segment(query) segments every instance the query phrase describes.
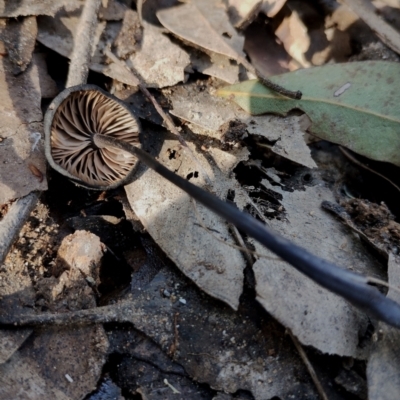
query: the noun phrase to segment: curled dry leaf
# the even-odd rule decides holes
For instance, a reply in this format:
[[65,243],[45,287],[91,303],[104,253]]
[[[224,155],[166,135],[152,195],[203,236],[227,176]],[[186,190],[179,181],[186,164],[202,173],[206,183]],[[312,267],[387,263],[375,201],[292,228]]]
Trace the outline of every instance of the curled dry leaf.
[[111,136],[117,139],[122,140],[134,145],[139,145],[139,125],[138,121],[123,103],[110,97],[106,92],[96,90],[96,86],[82,85],[65,91],[55,99],[46,116],[47,153],[56,165],[73,177],[90,186],[106,187],[119,184],[129,176],[137,163],[136,157],[124,151],[110,147],[99,148],[93,145],[92,136],[97,133]]

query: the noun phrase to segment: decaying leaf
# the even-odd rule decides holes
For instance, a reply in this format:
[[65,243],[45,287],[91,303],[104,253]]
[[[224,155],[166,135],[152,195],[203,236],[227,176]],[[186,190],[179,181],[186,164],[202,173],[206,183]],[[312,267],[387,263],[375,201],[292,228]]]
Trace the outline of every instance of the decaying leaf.
[[236,132],[238,139],[251,135],[265,139],[270,143],[269,147],[273,152],[293,161],[314,169],[316,165],[311,157],[310,150],[304,140],[304,134],[309,124],[306,116],[300,117],[288,117],[284,119],[273,116],[250,116],[237,107],[233,107],[224,100],[212,95],[207,91],[201,91],[195,86],[186,85],[185,87],[179,87],[173,90],[170,96],[173,107],[172,114],[186,121],[190,122],[190,126],[193,131],[222,141],[226,135],[226,127],[231,123],[237,121],[244,124],[241,132]]
[[400,143],[399,127],[400,119],[400,112],[397,106],[400,89],[400,81],[394,78],[400,73],[400,65],[396,63],[370,61],[331,65],[296,71],[271,78],[273,82],[288,88],[297,88],[303,92],[302,100],[291,100],[273,93],[257,81],[248,81],[219,90],[219,95],[232,99],[251,114],[273,113],[283,115],[294,109],[299,109],[307,113],[312,122],[309,131],[319,137],[341,145],[375,160],[390,162],[400,166],[400,154],[398,150]]
[[[368,392],[370,400],[388,400],[396,398],[400,392],[400,377],[399,373],[400,367],[400,334],[399,330],[380,323],[374,335],[374,343],[367,366],[367,370]],[[399,288],[400,290],[400,261],[398,257],[390,252],[388,266],[388,282],[390,286],[388,296],[395,301],[400,301]]]
[[[265,309],[293,332],[304,345],[312,346],[325,353],[345,356],[366,358],[365,349],[359,348],[359,340],[366,332],[369,318],[344,300],[319,286],[284,262],[260,258],[253,266],[256,280],[257,299]],[[379,262],[366,253],[360,241],[345,229],[338,221],[321,209],[320,205],[323,200],[334,200],[331,191],[321,184],[308,188],[304,191],[286,192],[278,186],[273,186],[263,179],[266,189],[275,191],[283,197],[281,203],[285,210],[285,219],[268,221],[272,229],[318,256],[361,274],[384,278]],[[272,255],[256,244],[257,250],[264,254]]]
[[[202,224],[224,240],[233,241],[225,222],[203,206],[197,205],[198,216],[189,196],[179,190],[172,184],[166,181],[152,170],[147,170],[141,174],[139,179],[125,187],[128,199],[133,209],[149,233],[157,243],[185,274],[207,293],[225,302],[235,309],[238,305],[243,283],[243,271],[245,264],[240,251],[223,245],[201,226]],[[225,198],[229,189],[239,189],[233,180],[227,177],[240,160],[247,158],[247,151],[241,151],[237,154],[230,154],[215,149],[213,156],[215,162],[214,167],[209,166],[204,156],[199,153],[196,154],[202,164],[207,165],[206,170],[209,176],[216,182],[215,189],[220,197]],[[204,182],[198,171],[194,170],[192,161],[180,147],[176,140],[165,140],[158,156],[160,162],[180,175],[192,180],[198,185],[203,186]]]

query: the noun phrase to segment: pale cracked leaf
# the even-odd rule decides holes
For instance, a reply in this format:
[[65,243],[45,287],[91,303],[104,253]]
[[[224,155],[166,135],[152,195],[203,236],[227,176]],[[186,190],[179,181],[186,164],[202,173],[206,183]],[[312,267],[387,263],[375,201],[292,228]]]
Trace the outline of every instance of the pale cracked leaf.
[[[232,308],[237,309],[242,291],[243,279],[243,271],[245,263],[240,251],[221,243],[201,226],[202,224],[211,230],[218,237],[233,243],[227,224],[221,219],[200,204],[196,204],[201,225],[196,215],[194,206],[189,196],[151,170],[146,170],[136,181],[125,187],[129,202],[148,232],[167,255],[179,267],[183,273],[195,282],[205,292],[229,304]],[[225,199],[229,188],[239,192],[240,188],[236,181],[227,177],[237,163],[247,158],[248,152],[244,148],[235,155],[214,149],[212,155],[216,165],[211,169],[203,155],[196,154],[214,183],[213,187],[219,197]],[[175,140],[166,140],[159,154],[159,160],[162,164],[184,177],[188,177],[192,174],[190,181],[199,186],[204,186],[203,178],[193,167],[193,163]]]
[[[253,265],[256,281],[257,299],[269,313],[292,331],[304,345],[312,346],[325,353],[361,358],[366,358],[365,349],[359,348],[359,338],[365,334],[368,323],[368,317],[343,299],[318,285],[283,261],[261,258]],[[270,220],[269,225],[278,233],[316,255],[340,266],[362,274],[382,278],[383,273],[378,262],[366,252],[359,239],[350,232],[336,219],[321,209],[320,205],[323,200],[334,201],[333,193],[322,184],[307,188],[303,191],[286,192],[277,186],[272,186],[264,180],[263,185],[283,196],[281,203],[285,210],[286,219],[280,220]],[[266,249],[256,244],[257,251],[272,256]]]
[[[397,398],[400,392],[400,331],[383,323],[379,323],[375,340],[368,362],[367,369],[368,392],[370,400],[389,400]],[[400,258],[390,253],[388,265],[388,277],[391,287],[388,293],[388,297],[395,301],[400,302]]]
[[311,156],[310,150],[304,139],[304,135],[309,124],[309,119],[305,114],[301,116],[280,117],[271,115],[251,116],[235,105],[211,94],[207,90],[201,91],[194,85],[185,85],[185,87],[174,88],[169,96],[173,106],[172,114],[191,123],[191,128],[194,132],[206,135],[221,140],[223,133],[222,126],[232,121],[237,120],[248,125],[243,131],[243,136],[247,133],[256,137],[264,138],[273,143],[270,148],[273,152],[304,166],[316,169],[316,165]]

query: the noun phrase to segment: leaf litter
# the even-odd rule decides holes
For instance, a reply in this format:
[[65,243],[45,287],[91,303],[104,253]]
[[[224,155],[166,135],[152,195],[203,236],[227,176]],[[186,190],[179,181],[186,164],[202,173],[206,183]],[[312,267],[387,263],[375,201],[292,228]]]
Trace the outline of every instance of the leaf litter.
[[[230,25],[224,5],[218,1],[206,2],[210,9],[217,6],[212,14],[201,1],[155,11],[170,2],[148,0],[145,4],[143,24],[139,24],[137,13],[121,3],[109,2],[109,8],[101,11],[98,32],[94,40],[96,51],[92,68],[115,80],[110,85],[117,95],[128,100],[135,89],[128,86],[133,83],[126,71],[103,56],[101,52],[107,45],[145,80],[147,85],[160,88],[185,81],[193,71],[214,77],[192,86],[183,85],[158,92],[165,108],[173,107],[172,113],[182,121],[182,133],[214,181],[211,189],[221,197],[233,199],[240,208],[253,210],[259,200],[249,187],[246,192],[237,181],[245,182],[238,171],[244,166],[258,166],[250,174],[259,177],[261,171],[267,179],[261,180],[263,190],[281,200],[271,208],[269,224],[285,235],[296,235],[291,239],[308,241],[311,250],[343,266],[358,269],[365,274],[384,279],[384,271],[352,234],[329,214],[319,208],[323,199],[335,203],[333,191],[322,183],[309,187],[288,187],[286,169],[317,168],[304,138],[306,131],[312,131],[316,121],[308,115],[291,114],[284,119],[274,116],[251,116],[224,100],[213,97],[219,79],[231,84],[242,78],[237,63],[229,60],[221,40],[233,49],[234,61],[242,54],[243,39]],[[215,302],[205,305],[203,314],[197,306],[208,299],[175,272],[171,275],[171,267],[146,277],[146,268],[136,283],[132,283],[133,302],[124,310],[133,314],[142,307],[139,320],[131,320],[136,327],[158,344],[151,352],[164,360],[155,364],[147,350],[133,349],[136,358],[119,348],[123,362],[114,364],[116,373],[111,379],[104,377],[99,391],[109,387],[121,395],[116,384],[149,399],[156,397],[149,376],[159,392],[168,398],[177,390],[184,396],[192,398],[197,393],[213,398],[255,398],[316,396],[304,368],[283,335],[283,328],[270,317],[260,325],[259,316],[254,317],[254,323],[246,319],[255,303],[246,304],[246,285],[240,301],[244,281],[250,279],[244,268],[246,264],[239,251],[217,241],[216,237],[232,242],[233,236],[228,226],[199,205],[195,208],[189,198],[156,178],[149,170],[141,169],[138,180],[125,189],[137,216],[125,210],[135,226],[139,226],[138,217],[170,259],[205,292],[238,309],[236,313]],[[370,348],[367,329],[369,321],[345,302],[313,284],[280,262],[259,258],[254,265],[257,298],[274,317],[292,329],[312,355],[312,347],[328,353],[341,354],[366,359]],[[39,17],[39,41],[66,57],[70,52],[81,2],[71,2],[52,20],[47,17]],[[201,176],[176,140],[159,129],[145,123],[146,130],[156,132],[159,137],[148,144],[148,149],[170,168],[197,184],[204,185]],[[76,382],[70,373],[52,377],[51,383],[42,380],[28,350],[31,342],[15,353],[23,339],[15,341],[6,355],[16,366],[29,365],[32,379],[42,388],[46,385],[64,399],[66,387]],[[191,41],[176,13],[186,11],[193,7],[204,16],[200,20],[211,23],[204,35],[220,46],[216,49],[199,39]],[[183,60],[172,80],[162,72],[153,79],[147,72],[159,61],[160,68],[166,70],[164,60],[153,47],[158,43],[175,45],[175,58]],[[396,244],[386,237],[393,234],[393,221],[375,231],[352,223],[352,229],[364,239],[375,238],[369,242],[383,241],[382,250],[392,252]],[[361,394],[345,379],[359,375],[351,368],[347,374],[329,378],[317,367],[317,373],[327,388],[337,385],[356,395]],[[50,290],[41,291],[49,302],[53,295],[74,292],[64,281],[65,271],[56,278],[41,283]],[[239,25],[242,29],[265,12],[272,21],[277,10],[268,11],[272,2],[263,2],[257,12],[244,12]],[[41,64],[39,72],[42,97],[53,97],[57,89],[45,73],[43,62],[34,60],[33,66]],[[159,125],[161,121],[141,98],[131,104],[143,118]],[[148,24],[157,22],[156,14],[166,27],[184,43],[184,47],[158,27]],[[369,372],[370,388],[379,388],[379,366]],[[371,365],[376,366],[386,350],[381,347],[374,351]],[[338,98],[346,96],[351,88],[343,84],[334,90]],[[338,32],[325,27],[319,30],[330,41]],[[320,246],[316,246],[315,232],[330,237]],[[105,342],[101,340],[98,367],[104,362]],[[40,167],[29,165],[32,176],[39,180]],[[140,268],[134,258],[137,248],[129,252],[130,265]],[[269,289],[277,291],[274,301],[266,306]],[[301,40],[316,43],[312,32],[306,32]],[[333,314],[344,323],[323,324]],[[257,159],[243,147],[244,143],[257,152]],[[30,67],[28,56],[21,65],[28,73]],[[134,63],[141,53],[144,61],[136,69]],[[298,310],[304,319],[292,318],[292,310]],[[347,223],[356,218],[347,207]],[[275,57],[291,60],[284,51]],[[191,379],[207,383],[207,388],[199,386]],[[318,308],[308,308],[309,298]],[[295,286],[293,290],[288,289],[288,278]],[[299,293],[296,299],[282,294]],[[227,320],[220,319],[225,312],[231,316]],[[65,330],[56,328],[56,335],[62,335]],[[176,375],[164,374],[171,367]],[[273,38],[276,31],[270,29],[267,34]],[[308,57],[305,47],[299,57]],[[279,277],[282,271],[286,273],[284,282]],[[132,329],[128,341],[135,341]],[[87,277],[86,283],[99,284]],[[332,332],[332,327],[339,327],[339,333]],[[176,361],[172,365],[165,353]],[[284,302],[282,306],[276,306],[276,300]],[[270,61],[260,60],[269,68]],[[87,217],[82,213],[82,227]],[[270,273],[264,285],[259,284]],[[330,301],[324,312],[318,312]],[[271,347],[265,341],[276,341]],[[239,44],[232,47],[232,38]],[[165,307],[165,302],[172,304],[172,308]],[[221,389],[234,395],[222,394]],[[257,312],[265,317],[260,307]]]

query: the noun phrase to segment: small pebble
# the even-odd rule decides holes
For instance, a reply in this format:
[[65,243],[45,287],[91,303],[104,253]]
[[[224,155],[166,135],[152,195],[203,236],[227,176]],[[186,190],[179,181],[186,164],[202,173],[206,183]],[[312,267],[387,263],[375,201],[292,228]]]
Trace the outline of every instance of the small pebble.
[[179,301],[180,303],[185,304],[186,304],[186,300],[182,298],[180,298]]
[[163,293],[165,297],[169,298],[171,295],[171,293],[166,289],[164,289]]
[[66,374],[65,377],[71,384],[73,381],[73,380],[69,374]]

